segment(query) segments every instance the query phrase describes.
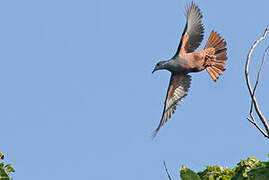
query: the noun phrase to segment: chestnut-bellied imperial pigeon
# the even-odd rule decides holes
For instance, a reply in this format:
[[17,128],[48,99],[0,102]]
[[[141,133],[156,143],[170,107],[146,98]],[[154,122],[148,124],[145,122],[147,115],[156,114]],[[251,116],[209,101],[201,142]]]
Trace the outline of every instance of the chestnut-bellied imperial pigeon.
[[167,121],[172,115],[175,111],[178,103],[180,100],[182,102],[184,97],[186,96],[191,83],[191,76],[187,73],[194,72],[199,72],[205,69],[213,80],[216,81],[221,73],[225,70],[225,62],[227,59],[226,47],[226,43],[219,34],[214,31],[212,31],[206,44],[203,50],[195,51],[195,49],[199,47],[204,35],[204,29],[203,25],[201,21],[202,17],[200,10],[197,5],[192,2],[190,6],[187,9],[186,14],[187,22],[183,33],[181,39],[179,46],[176,53],[173,58],[166,61],[161,61],[157,63],[152,73],[158,70],[167,70],[171,72],[171,76],[169,85],[164,106],[162,117],[160,122],[158,126],[154,132],[153,137],[155,137],[159,130]]

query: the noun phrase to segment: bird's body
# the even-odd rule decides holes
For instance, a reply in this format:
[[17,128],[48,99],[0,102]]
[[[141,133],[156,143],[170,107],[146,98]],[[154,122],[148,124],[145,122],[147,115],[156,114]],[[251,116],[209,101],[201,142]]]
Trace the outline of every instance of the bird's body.
[[190,86],[191,77],[188,73],[201,71],[206,70],[213,80],[216,81],[221,73],[221,72],[225,70],[225,61],[227,60],[226,51],[226,42],[222,39],[220,35],[213,31],[212,31],[206,44],[204,49],[198,51],[194,51],[200,44],[203,39],[204,28],[201,22],[202,16],[199,8],[192,2],[186,13],[187,21],[184,32],[183,32],[180,44],[176,53],[170,60],[158,62],[154,68],[153,72],[163,69],[171,72],[171,76],[169,86],[167,93],[162,117],[159,125],[155,131],[154,137],[162,126],[163,126],[176,110],[176,106],[179,101],[183,101],[183,99],[187,94],[187,92]]
[[[199,50],[201,51],[191,52],[193,53],[180,54],[172,60],[176,62],[175,63],[180,65],[184,70],[182,73],[197,72],[201,71],[205,69],[204,62],[205,64],[205,59],[206,51],[204,50]],[[181,73],[179,69],[173,72],[176,73]]]

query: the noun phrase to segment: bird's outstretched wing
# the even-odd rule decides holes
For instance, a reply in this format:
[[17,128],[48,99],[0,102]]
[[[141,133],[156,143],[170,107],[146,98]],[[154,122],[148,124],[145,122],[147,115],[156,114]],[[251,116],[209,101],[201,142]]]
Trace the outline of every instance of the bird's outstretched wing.
[[178,74],[172,74],[170,80],[169,86],[167,92],[165,103],[161,120],[158,127],[157,128],[154,132],[153,137],[155,137],[159,130],[167,121],[172,115],[175,112],[176,108],[177,105],[179,101],[183,101],[183,99],[186,95],[191,83],[191,77],[190,75]]
[[201,11],[200,11],[199,7],[192,2],[190,6],[187,9],[186,14],[187,22],[184,31],[182,35],[180,44],[174,57],[178,56],[179,53],[183,53],[181,54],[193,52],[196,48],[198,48],[200,44],[203,39],[204,33],[204,29],[203,25],[201,21],[202,17]]

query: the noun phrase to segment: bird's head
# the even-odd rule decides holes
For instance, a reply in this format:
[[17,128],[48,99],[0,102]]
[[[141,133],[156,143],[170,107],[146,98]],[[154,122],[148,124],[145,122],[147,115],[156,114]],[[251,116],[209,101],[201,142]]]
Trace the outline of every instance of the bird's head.
[[153,73],[158,70],[168,69],[169,66],[168,61],[162,61],[158,62],[155,66],[155,67],[152,72]]

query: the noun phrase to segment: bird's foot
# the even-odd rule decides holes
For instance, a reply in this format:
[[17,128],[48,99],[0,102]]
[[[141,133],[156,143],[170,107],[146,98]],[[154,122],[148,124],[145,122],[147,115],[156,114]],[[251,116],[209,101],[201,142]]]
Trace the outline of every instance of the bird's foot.
[[206,54],[206,59],[215,60],[216,60],[216,56],[214,55],[210,55]]

